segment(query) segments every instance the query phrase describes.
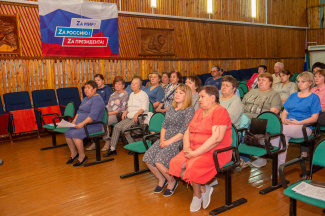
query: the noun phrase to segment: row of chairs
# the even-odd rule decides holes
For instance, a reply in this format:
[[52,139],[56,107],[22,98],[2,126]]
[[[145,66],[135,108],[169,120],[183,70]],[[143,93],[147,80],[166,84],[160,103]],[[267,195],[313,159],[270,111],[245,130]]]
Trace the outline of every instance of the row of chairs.
[[[68,103],[72,101],[74,105],[74,113],[77,111],[81,103],[79,93],[77,88],[72,87],[70,88],[63,88],[57,89],[56,94],[53,89],[39,90],[32,91],[32,95],[33,107],[31,102],[29,93],[27,91],[21,92],[7,93],[3,95],[5,111],[3,109],[2,102],[0,99],[0,118],[4,121],[0,121],[0,128],[1,135],[8,134],[9,132],[10,139],[12,142],[12,134],[15,134],[32,131],[37,131],[39,136],[39,131],[42,127],[42,124],[46,124],[51,123],[52,119],[48,117],[44,116],[43,123],[41,120],[41,115],[52,113],[56,113],[60,116],[64,113],[65,107]],[[58,99],[57,101],[56,95],[57,93]]]

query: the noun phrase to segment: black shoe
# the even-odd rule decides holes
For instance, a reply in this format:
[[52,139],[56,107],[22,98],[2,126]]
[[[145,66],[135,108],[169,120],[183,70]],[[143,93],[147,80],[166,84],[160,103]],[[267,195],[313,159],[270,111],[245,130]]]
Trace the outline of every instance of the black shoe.
[[77,162],[72,166],[74,167],[78,167],[82,165],[84,163],[88,161],[88,157],[86,155],[82,161],[81,163],[78,159]]
[[73,163],[79,156],[78,152],[77,154],[74,158],[70,157],[70,159],[65,163],[68,165]]
[[113,152],[110,148],[107,153],[102,156],[104,157],[108,157],[112,155],[117,155],[117,154],[116,150],[113,150]]

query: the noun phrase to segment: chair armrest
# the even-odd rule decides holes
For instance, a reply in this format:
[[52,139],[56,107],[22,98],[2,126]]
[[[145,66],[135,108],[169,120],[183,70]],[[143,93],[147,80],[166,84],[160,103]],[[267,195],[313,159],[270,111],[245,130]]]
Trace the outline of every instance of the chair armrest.
[[142,119],[142,124],[144,121],[146,116],[149,116],[146,114],[142,114],[138,115],[138,124],[140,124],[140,120],[139,122],[140,118]]
[[146,141],[149,139],[147,138],[153,137],[157,135],[160,135],[160,132],[157,132],[157,133],[146,135],[142,138],[143,143],[146,149],[148,150],[149,148]]
[[125,132],[130,132],[135,130],[139,130],[140,129],[143,134],[143,128],[141,127],[132,127],[134,128],[130,128],[123,131],[123,135]]
[[[280,133],[276,133],[278,134],[266,135],[265,137],[265,141],[267,154],[271,156],[275,154],[278,154],[285,151],[286,149],[286,142],[284,134]],[[271,148],[271,144],[270,142],[271,138],[275,138],[276,137],[280,137],[280,144],[283,144],[281,145],[283,146],[279,145],[279,149],[271,152],[270,146]]]
[[[45,124],[45,120],[44,122],[43,116],[47,116],[56,115],[58,118],[59,114],[57,113],[49,113],[47,114],[42,115],[41,113],[41,120],[43,124],[44,126]],[[54,123],[53,119],[52,120]]]
[[239,138],[237,145],[240,145],[238,144],[242,143],[244,136],[243,137],[244,132],[247,132],[248,130],[248,128],[238,128],[240,129],[236,129],[238,134],[238,140]]
[[279,173],[283,189],[288,187],[285,177],[284,168],[297,163],[300,163],[302,171],[302,178],[299,180],[293,183],[292,184],[296,183],[300,181],[308,179],[307,178],[307,172],[305,163],[304,159],[300,157],[301,158],[296,158],[281,165],[280,165],[279,169]]
[[[315,123],[311,123],[303,125],[302,130],[303,135],[305,142],[311,142],[316,140],[320,138],[321,137],[320,124],[319,126],[318,122],[313,122]],[[311,127],[310,126],[314,127],[314,137],[310,139],[308,138],[307,131],[306,132],[307,127]]]
[[[217,172],[223,172],[234,169],[240,165],[240,159],[239,152],[237,148],[233,146],[230,146],[225,148],[216,150],[213,153],[213,157],[216,169],[217,169]],[[234,160],[234,162],[233,164],[223,168],[220,168],[217,156],[218,154],[224,152],[229,151],[232,150],[232,160]]]
[[53,123],[56,129],[57,126],[55,120],[58,119],[60,120],[63,119],[67,118],[71,120],[70,121],[73,119],[69,116],[60,116],[52,118]]
[[102,124],[102,125],[104,129],[105,134],[107,134],[107,127],[105,123],[101,121],[95,121],[88,123],[84,124],[84,129],[87,137],[90,137],[89,134],[87,127],[87,126],[92,125],[98,124]]

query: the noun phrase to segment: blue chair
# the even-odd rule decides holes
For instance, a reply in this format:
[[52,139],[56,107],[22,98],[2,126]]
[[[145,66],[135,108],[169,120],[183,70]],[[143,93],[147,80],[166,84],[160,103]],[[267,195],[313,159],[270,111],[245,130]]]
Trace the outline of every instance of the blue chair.
[[146,85],[149,80],[147,79],[145,80],[143,80],[142,83],[143,86],[147,86]]
[[243,81],[244,80],[249,80],[251,77],[251,73],[249,69],[242,69],[238,70],[238,72],[240,75]]
[[[54,115],[56,115],[60,116],[61,114],[60,108],[57,101],[56,96],[54,89],[46,89],[44,90],[35,90],[31,92],[34,107],[35,111],[35,114],[37,122],[38,128],[42,128],[41,115],[55,113]],[[45,124],[48,124],[52,122],[52,120],[49,115],[48,117],[44,119]]]
[[75,113],[77,113],[81,103],[81,101],[79,93],[78,88],[74,87],[70,87],[66,88],[60,88],[56,90],[59,103],[61,111],[61,113],[64,113],[65,106],[70,102],[73,102],[75,109]]
[[[313,169],[311,169],[310,177],[308,181],[307,178],[307,172],[306,168],[305,161],[304,159],[300,157],[301,158],[296,158],[281,165],[279,169],[280,176],[282,184],[282,185],[285,189],[283,192],[285,195],[290,197],[290,205],[289,210],[290,216],[294,216],[296,215],[297,207],[297,200],[316,206],[323,208],[323,213],[325,213],[325,201],[305,196],[301,194],[297,193],[293,190],[292,189],[299,184],[303,182],[307,183],[309,184],[312,180]],[[297,163],[300,163],[301,168],[303,174],[301,179],[294,183],[288,186],[285,177],[284,167],[285,168],[292,165]],[[317,146],[313,154],[313,157],[311,165],[312,167],[316,165],[316,166],[325,167],[325,162],[324,158],[325,152],[325,139],[322,139],[317,145]]]
[[183,83],[184,85],[187,77],[187,76],[183,76]]
[[[209,212],[209,215],[216,215],[236,207],[243,204],[247,202],[247,199],[243,198],[239,199],[235,201],[232,201],[232,185],[231,174],[234,169],[240,165],[240,158],[238,150],[238,133],[235,126],[233,124],[232,126],[232,141],[233,141],[231,146],[226,148],[216,150],[213,152],[213,156],[216,168],[218,173],[221,173],[225,175],[225,194],[226,204]],[[232,160],[221,168],[220,168],[217,155],[227,151],[232,151]]]
[[39,132],[37,127],[35,114],[31,104],[29,93],[26,91],[22,92],[7,93],[3,95],[5,107],[6,111],[10,113],[12,116],[12,121],[10,121],[9,130],[12,133],[19,133],[31,131],[37,131],[38,138],[39,136]]
[[197,76],[201,81],[201,85],[205,84],[204,83],[203,80],[202,75],[197,75]]
[[131,81],[127,82],[125,82],[125,88],[127,88],[130,84],[131,86]]
[[237,70],[230,70],[232,71],[227,71],[227,73],[225,74],[233,76],[235,78],[236,78],[237,81],[242,81],[243,79],[242,80],[241,76]]
[[213,77],[211,75],[211,73],[205,73],[207,74],[203,74],[201,75],[202,81],[202,85],[204,85],[206,81],[209,77]]

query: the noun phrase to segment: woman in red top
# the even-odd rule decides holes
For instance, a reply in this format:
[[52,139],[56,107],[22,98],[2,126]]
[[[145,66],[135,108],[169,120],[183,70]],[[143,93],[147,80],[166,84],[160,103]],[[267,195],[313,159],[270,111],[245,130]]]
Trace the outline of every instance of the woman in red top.
[[[199,92],[199,102],[201,108],[197,110],[184,135],[183,142],[183,150],[171,160],[168,173],[173,176],[180,177],[193,186],[193,199],[190,208],[192,212],[198,211],[201,207],[203,201],[203,208],[206,209],[209,204],[213,188],[205,184],[211,180],[217,173],[213,158],[213,153],[215,150],[231,146],[232,142],[232,127],[230,117],[226,109],[219,105],[219,93],[217,88],[213,86],[204,86]],[[231,160],[231,151],[218,154],[218,160],[221,168]],[[176,180],[174,185],[177,185]]]

